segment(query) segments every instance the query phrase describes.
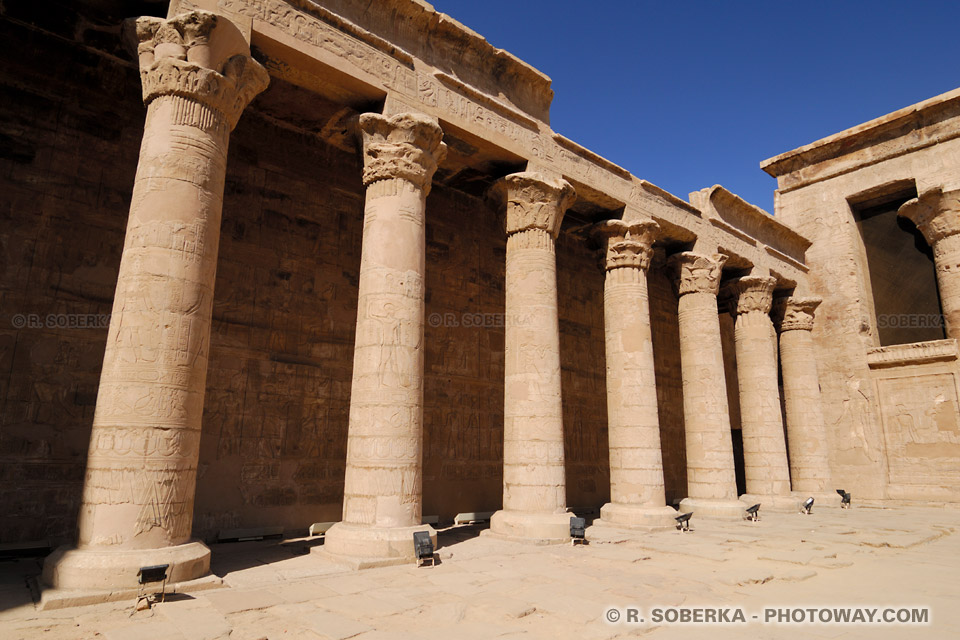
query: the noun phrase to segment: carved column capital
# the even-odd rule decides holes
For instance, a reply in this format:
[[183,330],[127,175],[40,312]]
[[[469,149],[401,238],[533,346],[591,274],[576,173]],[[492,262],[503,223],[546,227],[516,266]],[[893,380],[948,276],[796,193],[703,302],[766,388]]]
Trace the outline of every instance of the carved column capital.
[[773,305],[773,316],[775,323],[781,332],[795,330],[813,331],[815,311],[822,301],[820,297],[810,296],[808,297],[792,297],[778,298]]
[[916,225],[931,246],[935,245],[940,239],[960,233],[960,190],[944,192],[940,187],[935,187],[904,203],[898,211],[898,215],[908,218]]
[[740,315],[753,312],[768,314],[771,309],[773,298],[773,293],[777,280],[770,276],[745,276],[734,282],[732,288],[737,300],[736,313]]
[[405,179],[428,194],[435,171],[446,155],[447,147],[442,141],[443,132],[439,125],[428,116],[414,113],[402,113],[389,117],[373,113],[365,113],[360,116],[359,125],[362,137],[363,153],[363,182],[365,186],[377,181],[391,179]]
[[225,18],[212,13],[196,10],[167,19],[144,17],[137,19],[138,53],[144,103],[149,105],[157,97],[173,95],[193,100],[211,109],[224,118],[230,130],[234,127],[243,111],[252,99],[266,88],[269,82],[268,72],[249,55],[249,49],[236,28]]
[[655,241],[660,229],[659,225],[653,220],[648,220],[629,223],[619,220],[606,220],[594,226],[594,234],[599,237],[605,255],[604,260],[604,268],[608,271],[619,268],[636,268],[644,271],[648,270],[653,252],[652,246]]
[[536,172],[522,172],[509,175],[496,182],[491,189],[491,195],[497,202],[506,204],[506,231],[508,236],[525,230],[536,229],[546,231],[553,239],[557,237],[565,211],[575,202],[575,190],[569,183],[561,178],[553,179]]
[[689,293],[709,293],[713,295],[717,295],[722,274],[722,269],[729,256],[722,254],[705,255],[692,252],[684,252],[671,257],[671,261],[677,272],[677,281],[678,295],[682,296]]

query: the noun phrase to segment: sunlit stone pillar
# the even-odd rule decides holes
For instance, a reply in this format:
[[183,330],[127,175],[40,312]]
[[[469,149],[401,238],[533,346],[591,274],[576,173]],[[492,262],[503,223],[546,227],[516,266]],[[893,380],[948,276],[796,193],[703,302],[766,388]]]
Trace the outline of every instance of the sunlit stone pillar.
[[569,540],[569,515],[566,511],[565,464],[562,414],[555,243],[565,211],[575,198],[573,189],[565,180],[548,178],[538,173],[526,172],[508,175],[494,186],[493,195],[506,206],[505,349],[504,452],[504,484],[503,509],[492,515],[491,534],[520,540],[559,542]]
[[909,219],[916,225],[932,248],[937,276],[941,305],[945,321],[947,338],[960,338],[960,190],[944,192],[938,187],[926,191],[917,198],[911,200],[902,205],[898,213]]
[[827,443],[816,357],[811,333],[814,325],[814,314],[822,299],[816,297],[790,297],[778,299],[774,305],[774,316],[780,329],[780,358],[785,406],[788,449],[792,490],[801,498],[812,496],[819,502],[826,499],[834,503],[838,498],[831,483]]
[[647,274],[659,225],[652,220],[628,223],[618,220],[609,220],[597,226],[596,232],[601,238],[605,256],[604,314],[605,334],[607,406],[611,488],[611,502],[601,507],[601,519],[594,524],[646,529],[673,528],[676,510],[665,506],[665,498],[654,360],[647,285]]
[[736,295],[735,347],[738,377],[744,464],[747,495],[741,497],[742,502],[762,503],[764,509],[794,509],[798,506],[790,494],[790,480],[779,395],[776,335],[770,315],[776,279],[769,276],[746,276],[732,285]]
[[343,518],[327,532],[324,548],[329,553],[349,557],[363,565],[414,559],[413,532],[428,531],[436,544],[435,531],[422,523],[422,456],[425,239],[425,202],[434,173],[446,152],[439,124],[425,116],[403,113],[388,118],[374,113],[360,116],[366,193],[358,301],[358,311],[349,419]]
[[717,302],[717,296],[723,265],[728,258],[721,254],[707,255],[685,252],[671,258],[679,271],[678,286],[679,301],[678,306],[686,448],[688,497],[680,502],[681,512],[695,512],[699,517],[742,518],[743,508],[737,499],[735,471]]
[[57,550],[46,562],[43,579],[52,586],[69,589],[136,589],[139,566],[170,563],[169,581],[176,582],[198,578],[209,571],[209,549],[191,538],[192,522],[229,133],[248,103],[269,84],[266,70],[249,56],[249,49],[238,29],[224,17],[196,10],[170,19],[142,18],[137,21],[141,78],[147,114],[100,381],[84,485],[77,548]]

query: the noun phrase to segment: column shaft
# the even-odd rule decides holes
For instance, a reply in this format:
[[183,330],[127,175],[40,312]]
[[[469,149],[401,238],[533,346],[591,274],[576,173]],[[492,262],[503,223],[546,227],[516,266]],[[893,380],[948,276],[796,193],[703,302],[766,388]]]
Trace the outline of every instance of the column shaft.
[[[940,238],[933,245],[934,258],[941,304],[948,338],[960,339],[960,234],[955,234]],[[960,216],[959,212],[954,212],[954,216]]]
[[433,173],[445,154],[440,127],[428,117],[404,113],[389,118],[376,114],[363,114],[360,119],[363,144],[366,193],[358,298],[358,311],[350,405],[343,512],[343,520],[326,533],[325,550],[336,555],[378,563],[405,561],[414,558],[413,532],[426,530],[436,542],[432,527],[422,524],[423,344],[424,333],[425,205]]
[[601,519],[594,523],[650,529],[672,527],[676,511],[665,506],[665,499],[655,371],[647,285],[647,271],[653,251],[652,246],[659,228],[655,221],[642,221],[629,224],[619,220],[609,220],[597,225],[596,234],[603,236],[605,253],[604,309],[609,452],[612,501],[601,508]]
[[555,242],[565,210],[573,201],[573,189],[565,181],[548,179],[537,173],[521,173],[508,176],[496,184],[492,193],[506,205],[507,245],[506,249],[505,300],[504,478],[503,509],[494,514],[490,524],[492,534],[518,539],[560,542],[569,539],[569,516],[566,512],[566,499],[556,267]]
[[717,301],[719,283],[726,256],[719,254],[708,256],[687,252],[675,257],[680,268],[678,312],[687,461],[688,498],[681,502],[681,511],[696,511],[702,515],[733,518],[741,516],[742,512],[737,496],[730,421],[726,390]]
[[735,286],[738,290],[737,315],[735,330],[735,343],[740,399],[746,490],[751,499],[790,495],[790,481],[779,394],[776,334],[769,313],[776,281],[773,277],[754,276],[740,279]]
[[779,301],[777,314],[780,318],[780,356],[784,396],[791,482],[792,491],[799,493],[836,500],[836,496],[830,483],[831,478],[829,464],[827,442],[816,358],[811,332],[813,327],[815,309],[820,303],[820,298],[801,298],[791,297]]
[[143,93],[148,109],[106,347],[92,431],[79,522],[78,550],[61,549],[46,560],[44,581],[56,587],[106,589],[135,588],[138,566],[169,563],[168,578],[172,583],[199,577],[209,570],[209,550],[199,542],[190,542],[212,316],[213,297],[229,134],[247,103],[268,84],[267,72],[249,57],[249,51],[237,28],[219,15],[196,11],[165,20],[141,17],[137,25]]

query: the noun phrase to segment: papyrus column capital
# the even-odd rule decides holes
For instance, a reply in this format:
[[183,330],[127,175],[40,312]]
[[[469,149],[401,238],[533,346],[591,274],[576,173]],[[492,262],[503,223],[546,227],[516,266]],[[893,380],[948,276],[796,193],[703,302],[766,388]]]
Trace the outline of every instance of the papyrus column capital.
[[692,252],[684,252],[672,257],[671,259],[677,271],[677,279],[678,295],[682,296],[689,293],[709,293],[715,296],[718,292],[723,266],[729,257],[723,254],[713,254],[709,256]]
[[813,331],[816,310],[822,302],[822,298],[813,296],[803,297],[792,297],[778,298],[773,304],[773,319],[781,332],[794,330]]
[[439,164],[446,156],[447,147],[442,141],[443,132],[437,122],[427,116],[414,113],[402,113],[389,117],[372,113],[361,114],[359,121],[363,150],[363,182],[365,186],[381,180],[402,179],[429,193],[433,176]]
[[576,197],[574,189],[569,183],[561,178],[549,178],[537,172],[523,172],[508,175],[495,183],[490,192],[493,198],[506,206],[506,231],[508,236],[527,230],[536,229],[546,231],[553,239],[557,237],[565,212],[574,202]]
[[939,187],[935,187],[924,192],[916,198],[909,200],[900,207],[898,214],[911,220],[918,228],[933,248],[940,239],[960,233],[960,190],[956,190],[945,192]]
[[747,276],[741,278],[734,283],[732,288],[737,298],[736,313],[740,315],[755,312],[766,314],[770,312],[773,300],[773,293],[777,280],[770,276]]
[[144,104],[148,105],[158,97],[169,95],[178,96],[199,102],[222,116],[231,131],[249,102],[267,87],[269,80],[268,72],[250,56],[248,48],[235,27],[223,16],[198,10],[182,14],[169,19],[142,17],[137,20],[138,52]]
[[632,268],[647,271],[649,267],[653,251],[653,246],[660,229],[659,225],[653,220],[641,221],[630,223],[619,220],[607,220],[597,224],[594,228],[594,233],[599,237],[604,253],[604,259],[603,263],[605,270],[609,271],[620,268]]

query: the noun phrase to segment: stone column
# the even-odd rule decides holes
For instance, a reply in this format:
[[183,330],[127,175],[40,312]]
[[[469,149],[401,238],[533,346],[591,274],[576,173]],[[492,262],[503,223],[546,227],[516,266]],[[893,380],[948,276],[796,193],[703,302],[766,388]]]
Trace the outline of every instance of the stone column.
[[327,531],[324,549],[363,565],[408,561],[414,559],[413,532],[428,531],[436,544],[436,535],[431,526],[422,524],[423,340],[424,334],[425,202],[435,170],[446,154],[441,129],[433,119],[417,114],[403,113],[389,117],[369,113],[360,116],[366,193],[358,301],[358,309],[348,434],[343,520]]
[[170,19],[140,18],[137,23],[141,77],[147,114],[102,370],[84,484],[77,549],[60,549],[45,562],[44,578],[51,586],[70,589],[136,589],[139,566],[170,563],[169,580],[177,583],[209,573],[209,550],[202,543],[190,540],[210,338],[214,286],[229,135],[247,104],[268,85],[268,73],[252,58],[239,30],[222,16],[196,10]]
[[676,511],[665,505],[665,498],[654,361],[647,284],[647,274],[659,225],[651,220],[629,224],[619,220],[609,220],[597,226],[596,232],[601,238],[605,256],[604,308],[608,429],[611,487],[611,502],[601,507],[601,519],[593,524],[647,529],[673,528]]
[[563,179],[550,179],[538,173],[524,172],[507,176],[494,186],[493,195],[506,204],[505,349],[504,462],[503,509],[492,515],[491,534],[519,540],[561,542],[569,540],[569,515],[566,510],[565,467],[561,390],[555,245],[564,213],[574,200],[574,189]]
[[838,497],[831,483],[827,443],[816,357],[811,333],[814,325],[814,314],[822,299],[816,297],[790,297],[778,299],[774,304],[774,316],[778,322],[780,333],[780,357],[786,413],[787,440],[792,490],[801,498],[813,496],[820,502],[826,498],[830,502],[838,502]]
[[925,192],[901,206],[898,214],[908,218],[916,225],[932,248],[937,276],[941,305],[948,338],[960,339],[960,190],[943,192],[941,188],[936,187]]
[[680,502],[681,512],[695,512],[700,516],[739,519],[744,509],[737,499],[737,493],[729,411],[727,399],[717,300],[717,296],[723,265],[728,258],[722,254],[706,255],[686,251],[672,258],[679,271],[678,286],[679,301],[678,305],[687,465],[688,497]]
[[776,335],[770,315],[776,279],[769,276],[746,276],[732,285],[736,296],[735,344],[739,391],[744,463],[747,494],[740,499],[753,504],[759,502],[767,509],[797,509],[797,504],[790,494],[790,480],[779,395]]

